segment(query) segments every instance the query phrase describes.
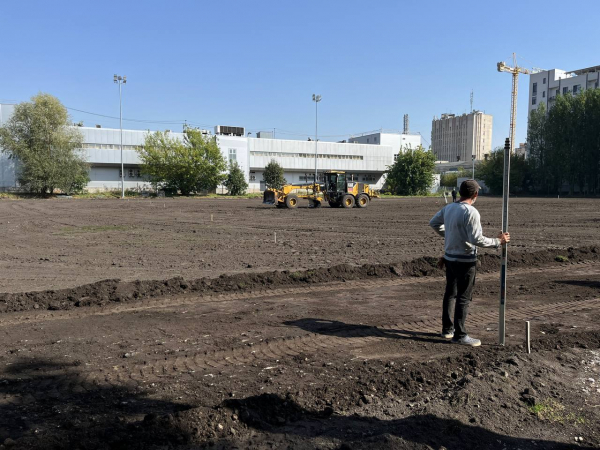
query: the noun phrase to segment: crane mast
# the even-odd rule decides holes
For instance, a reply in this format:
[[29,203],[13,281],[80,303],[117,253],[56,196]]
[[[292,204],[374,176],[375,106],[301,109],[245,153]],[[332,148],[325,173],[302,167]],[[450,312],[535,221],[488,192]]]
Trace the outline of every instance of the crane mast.
[[519,73],[527,74],[531,74],[534,72],[527,69],[517,66],[516,56],[513,52],[513,66],[507,66],[505,62],[501,62],[497,63],[497,68],[499,72],[506,72],[512,74],[512,86],[511,105],[510,128],[510,146],[511,154],[515,147],[516,125],[517,108],[518,86],[518,79]]

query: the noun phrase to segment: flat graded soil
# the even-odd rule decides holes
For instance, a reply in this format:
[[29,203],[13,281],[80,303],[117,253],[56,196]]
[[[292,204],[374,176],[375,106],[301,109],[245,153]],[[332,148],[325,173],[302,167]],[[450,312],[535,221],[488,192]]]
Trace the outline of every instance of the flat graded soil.
[[[367,210],[313,209],[281,210],[264,206],[257,200],[202,200],[192,199],[0,201],[1,270],[0,291],[0,448],[147,449],[245,448],[252,449],[549,449],[600,448],[600,201],[596,200],[511,198],[507,338],[506,347],[498,346],[499,259],[496,251],[483,251],[468,322],[469,332],[483,341],[481,348],[464,348],[439,337],[443,274],[434,264],[442,252],[442,241],[426,224],[443,203],[441,198],[374,200]],[[501,201],[483,197],[477,203],[486,235],[495,235],[500,227]],[[532,351],[528,354],[523,340],[526,320],[532,323]]]

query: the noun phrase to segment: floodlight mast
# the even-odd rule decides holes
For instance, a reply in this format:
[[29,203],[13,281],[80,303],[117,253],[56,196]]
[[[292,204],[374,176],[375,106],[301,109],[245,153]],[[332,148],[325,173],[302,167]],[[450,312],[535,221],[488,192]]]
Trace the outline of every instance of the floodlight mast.
[[126,76],[121,76],[114,74],[113,82],[119,85],[119,101],[120,117],[119,115],[120,123],[120,148],[121,170],[121,198],[125,198],[124,179],[124,173],[123,150],[123,138],[122,115],[122,85],[127,83]]
[[315,169],[314,186],[313,193],[316,199],[317,170],[318,152],[318,104],[321,100],[321,95],[312,94],[312,99],[315,103],[315,160]]

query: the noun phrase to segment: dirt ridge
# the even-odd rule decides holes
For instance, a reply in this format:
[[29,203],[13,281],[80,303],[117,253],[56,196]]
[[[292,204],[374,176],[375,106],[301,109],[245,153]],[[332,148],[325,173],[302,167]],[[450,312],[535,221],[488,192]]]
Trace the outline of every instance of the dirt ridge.
[[[378,278],[440,276],[444,273],[436,266],[438,258],[430,256],[424,256],[412,260],[393,264],[336,265],[331,267],[298,271],[274,271],[258,273],[244,273],[232,275],[222,275],[216,278],[202,278],[194,280],[186,280],[182,277],[176,277],[165,280],[138,280],[127,282],[116,279],[109,279],[68,289],[39,291],[18,293],[0,293],[0,313],[36,310],[65,310],[79,307],[98,306],[113,302],[118,303],[163,296],[190,293],[204,293],[241,292],[259,289],[273,289],[289,286]],[[581,248],[551,249],[534,252],[521,251],[509,252],[509,267],[544,266],[552,264],[567,264],[600,259],[600,250],[595,246]],[[484,254],[479,257],[480,271],[487,272],[498,270],[500,255]]]

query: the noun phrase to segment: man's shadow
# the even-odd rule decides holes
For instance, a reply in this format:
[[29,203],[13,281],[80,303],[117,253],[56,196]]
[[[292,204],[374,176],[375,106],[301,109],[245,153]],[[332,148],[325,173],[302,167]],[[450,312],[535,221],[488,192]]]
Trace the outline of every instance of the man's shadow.
[[309,332],[332,336],[345,338],[366,337],[375,337],[410,340],[432,343],[448,344],[450,341],[443,338],[438,333],[425,332],[402,329],[395,329],[379,328],[374,326],[355,324],[349,324],[339,321],[323,319],[309,318],[304,318],[296,320],[284,322],[284,325],[297,327]]

